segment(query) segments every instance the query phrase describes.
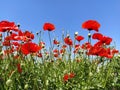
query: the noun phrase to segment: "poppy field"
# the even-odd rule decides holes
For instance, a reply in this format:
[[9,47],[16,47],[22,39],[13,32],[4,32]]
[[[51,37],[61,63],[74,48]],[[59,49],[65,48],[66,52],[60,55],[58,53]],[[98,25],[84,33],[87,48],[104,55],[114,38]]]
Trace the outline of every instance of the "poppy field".
[[[23,31],[20,29],[20,25],[15,24],[14,22],[6,21],[5,20],[0,22],[0,90],[120,90],[120,56],[119,52],[120,51],[115,48],[116,47],[111,45],[112,41],[112,37],[106,36],[99,32],[101,26],[99,22],[95,20],[88,20],[82,23],[81,27],[86,30],[86,33],[88,33],[88,37],[85,37],[81,35],[80,36],[78,31],[74,33],[74,38],[71,38],[70,34],[69,33],[65,34],[63,33],[61,40],[56,39],[58,38],[51,37],[52,32],[56,29],[54,24],[48,22],[44,23],[43,28],[43,30],[47,33],[48,33],[49,42],[46,42],[45,42],[41,40],[42,34],[41,36],[41,31],[34,34],[32,32],[28,31]],[[39,40],[39,42],[33,42],[33,40],[37,37]],[[80,43],[86,38],[89,39],[84,43]],[[92,41],[96,41],[94,44],[90,42]],[[45,45],[49,43],[49,48]],[[94,31],[93,35],[90,33]]]

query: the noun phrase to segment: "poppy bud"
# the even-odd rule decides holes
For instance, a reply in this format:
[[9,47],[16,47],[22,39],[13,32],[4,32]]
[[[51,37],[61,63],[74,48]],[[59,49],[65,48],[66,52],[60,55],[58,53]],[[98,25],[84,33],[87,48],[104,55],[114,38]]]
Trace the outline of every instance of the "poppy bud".
[[88,33],[88,37],[90,38],[91,37],[91,33]]
[[28,84],[25,84],[24,89],[28,89],[29,85],[28,87]]
[[40,32],[36,32],[37,36],[39,33]]
[[17,24],[18,28],[20,27],[20,23]]
[[75,32],[75,36],[79,35],[78,34],[78,32]]
[[6,82],[7,87],[8,86],[11,86],[12,82],[11,78],[10,80],[9,78]]
[[68,39],[70,36],[68,33],[67,35]]

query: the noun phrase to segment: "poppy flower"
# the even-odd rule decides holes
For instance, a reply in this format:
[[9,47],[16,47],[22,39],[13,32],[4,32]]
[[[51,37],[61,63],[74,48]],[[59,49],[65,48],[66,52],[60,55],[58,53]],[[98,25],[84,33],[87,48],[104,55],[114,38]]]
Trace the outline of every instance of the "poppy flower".
[[98,32],[98,30],[100,27],[100,25],[97,21],[93,20],[87,20],[89,21],[85,21],[82,25],[82,28],[85,29],[90,30],[88,31],[94,30]]
[[112,52],[113,56],[115,53],[119,53],[119,50],[113,49]]
[[3,46],[10,46],[11,44],[9,40],[4,40],[6,41],[2,42]]
[[12,30],[17,31],[18,31],[18,26],[14,24],[16,23],[12,22],[6,21],[1,21],[0,24],[0,32],[4,32]]
[[103,37],[104,36],[100,33],[94,33],[92,36],[93,39],[101,40]]
[[71,72],[69,76],[69,78],[73,78],[75,75],[75,73]]
[[38,53],[37,56],[39,57],[43,57],[42,54],[43,53]]
[[110,48],[101,48],[103,49],[99,52],[99,56],[108,58],[112,58],[113,57],[113,53],[112,55]]
[[64,41],[67,45],[73,45],[73,44],[72,40],[68,37],[66,37],[65,36]]
[[61,49],[60,52],[62,54],[64,54],[66,50],[65,49]]
[[53,40],[53,44],[57,45],[61,43],[55,39]]
[[52,31],[56,28],[55,27],[52,23],[45,23],[43,26],[43,28],[46,32],[46,30],[51,31]]
[[59,53],[59,50],[58,49],[54,49],[53,52],[55,53]]
[[37,45],[38,44],[31,42],[30,42],[23,44],[21,47],[21,52],[26,55],[31,53],[35,53],[39,51],[41,48],[41,47]]
[[65,74],[63,78],[63,79],[65,82],[68,81],[69,77],[69,74]]
[[62,48],[65,49],[67,47],[64,43],[64,45],[62,45]]
[[97,55],[98,56],[102,49],[102,47],[92,46],[94,47],[91,47],[87,53],[87,55]]
[[91,48],[92,46],[89,42],[85,42],[87,43],[82,44],[81,48],[83,49],[87,49],[87,50]]
[[58,57],[59,56],[58,53],[54,53],[54,57]]
[[111,41],[112,43],[112,38],[105,36],[101,38],[100,41],[102,43],[108,45],[110,45]]
[[85,38],[82,36],[76,36],[75,39],[79,42]]
[[25,37],[26,36],[28,38],[34,39],[34,34],[30,33],[32,32],[26,31],[23,33]]

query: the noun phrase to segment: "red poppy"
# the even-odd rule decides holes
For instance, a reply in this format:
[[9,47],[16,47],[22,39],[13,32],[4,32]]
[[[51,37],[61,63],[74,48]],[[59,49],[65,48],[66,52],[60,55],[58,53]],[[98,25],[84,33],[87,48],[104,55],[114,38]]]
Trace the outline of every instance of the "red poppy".
[[5,46],[10,46],[11,44],[9,40],[8,41],[6,40],[2,43],[4,47]]
[[22,34],[24,34],[24,36],[28,37],[26,38],[34,39],[34,34],[30,33],[32,32],[26,31]]
[[37,55],[38,57],[42,57],[42,53],[38,53]]
[[73,44],[72,40],[68,37],[66,37],[65,36],[64,41],[67,45],[73,45]]
[[80,44],[76,44],[75,47],[75,49],[80,49]]
[[97,55],[98,56],[102,49],[102,47],[94,46],[92,47],[91,47],[87,53],[87,55]]
[[82,44],[81,48],[83,49],[87,49],[87,50],[91,48],[92,46],[89,42],[85,42],[87,43]]
[[59,50],[58,49],[54,49],[53,52],[55,53],[59,53]]
[[82,28],[86,29],[90,31],[90,30],[94,30],[98,32],[98,30],[100,27],[100,25],[97,21],[93,20],[87,20],[89,21],[85,21],[82,25]]
[[66,45],[62,45],[62,47],[64,50],[67,46]]
[[99,52],[99,56],[108,58],[112,58],[113,56],[111,52],[110,48],[101,48],[103,49]]
[[69,78],[73,78],[75,75],[75,73],[71,72],[69,76]]
[[100,33],[94,33],[92,36],[93,39],[101,40],[103,37],[104,36]]
[[10,36],[5,37],[5,40],[19,40],[14,37],[17,37],[17,34],[16,33],[12,33],[11,35],[10,33]]
[[53,40],[53,44],[57,45],[61,43],[55,39]]
[[29,42],[24,44],[21,46],[21,52],[26,55],[30,53],[36,53],[37,52],[42,48],[35,43]]
[[120,52],[118,51],[120,50],[113,49],[112,52],[113,55]]
[[60,52],[62,54],[64,54],[66,50],[65,49],[61,49]]
[[79,42],[85,38],[82,36],[76,36],[75,39]]
[[12,42],[12,45],[16,46],[20,46],[20,43],[16,42]]
[[104,38],[103,36],[100,40],[101,43],[108,45],[112,42],[112,38],[104,36]]
[[58,53],[54,53],[54,57],[58,57],[59,56]]
[[52,23],[45,23],[43,26],[44,31],[45,30],[52,31],[56,28],[55,27]]
[[6,21],[1,21],[0,24],[0,32],[4,32],[12,30],[17,31],[18,31],[18,26],[14,24],[16,23],[12,22]]
[[65,74],[63,78],[64,81],[68,81],[69,77],[69,74]]

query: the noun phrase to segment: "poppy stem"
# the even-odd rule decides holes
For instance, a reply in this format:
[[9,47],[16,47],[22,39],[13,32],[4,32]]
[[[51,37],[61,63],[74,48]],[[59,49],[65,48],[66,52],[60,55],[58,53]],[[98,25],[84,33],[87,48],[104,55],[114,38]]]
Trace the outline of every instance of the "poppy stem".
[[88,37],[88,41],[91,45],[91,34],[89,29]]
[[51,39],[50,32],[48,30],[49,39],[51,48],[53,49]]

